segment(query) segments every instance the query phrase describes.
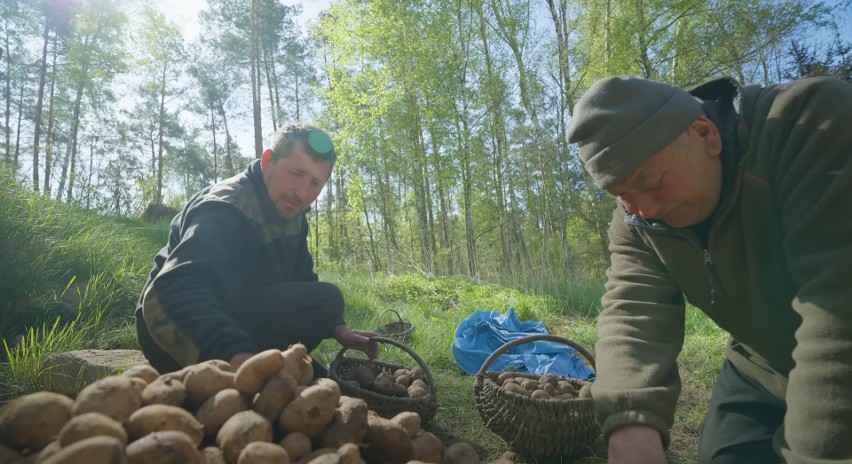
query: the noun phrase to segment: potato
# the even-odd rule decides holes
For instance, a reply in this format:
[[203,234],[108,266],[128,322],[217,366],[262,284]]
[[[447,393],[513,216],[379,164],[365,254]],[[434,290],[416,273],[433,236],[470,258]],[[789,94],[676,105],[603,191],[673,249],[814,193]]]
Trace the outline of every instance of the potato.
[[[0,463],[18,464],[24,460],[24,456],[18,451],[5,445],[0,444]],[[59,449],[57,442],[53,441],[47,445],[42,449],[42,453],[52,447],[52,453]],[[38,457],[42,457],[40,453]]]
[[122,445],[126,444],[128,440],[128,436],[122,424],[112,418],[101,413],[85,413],[71,418],[58,433],[58,441],[61,447],[66,447],[75,442],[98,435],[111,436],[120,441]]
[[364,442],[369,445],[364,451],[364,457],[367,462],[374,462],[404,463],[410,460],[413,453],[413,446],[407,431],[403,428],[390,420],[381,417],[373,411],[368,411],[368,429]]
[[332,420],[334,416],[334,412],[340,397],[339,389],[335,389],[328,385],[315,385],[307,388],[303,391],[291,402],[287,406],[280,415],[279,424],[285,432],[300,432],[312,438],[318,436]]
[[291,375],[296,380],[299,385],[308,385],[313,379],[313,367],[310,361],[307,359],[308,355],[307,349],[302,343],[298,343],[291,346],[286,350],[281,353],[285,361],[284,366],[285,371]]
[[306,464],[310,463],[319,464],[323,463],[328,464],[334,464],[338,462],[340,458],[335,448],[319,448],[301,458],[296,464]]
[[560,380],[557,384],[556,389],[558,394],[571,393],[575,393],[575,389],[573,385],[569,382],[565,380]]
[[386,372],[381,372],[374,380],[372,386],[373,391],[381,394],[387,396],[392,396],[396,382],[394,378],[391,374]]
[[402,427],[409,435],[412,439],[417,436],[421,426],[421,418],[418,413],[409,411],[404,411],[391,418],[391,421]]
[[251,442],[240,453],[238,459],[238,464],[290,464],[291,460],[285,449],[278,444],[267,442]]
[[0,444],[19,450],[38,451],[54,440],[60,430],[70,418],[73,405],[73,400],[61,394],[49,392],[37,392],[20,397],[3,406],[0,410]]
[[358,444],[362,442],[367,431],[367,417],[368,407],[364,399],[341,396],[337,408],[335,408],[334,415],[331,424],[323,431],[322,438],[322,447],[339,447],[346,443],[353,443]]
[[361,459],[360,452],[358,445],[351,443],[346,443],[338,448],[337,453],[340,457],[339,464],[364,464],[366,462]]
[[374,380],[376,376],[368,366],[360,365],[351,371],[352,379],[358,383],[361,388],[371,388]]
[[279,372],[285,366],[285,360],[282,356],[281,351],[277,349],[270,349],[254,355],[243,363],[237,370],[234,383],[237,390],[244,393],[253,394],[260,392],[267,382]]
[[315,458],[308,461],[308,464],[340,464],[341,457],[336,450],[333,452],[327,453],[320,455]]
[[187,394],[187,400],[193,405],[199,405],[207,399],[222,390],[235,387],[235,374],[223,371],[211,363],[200,364],[189,370],[186,375],[184,382]]
[[140,392],[134,387],[130,377],[126,376],[108,376],[85,387],[78,395],[71,410],[73,416],[80,415],[85,413],[94,412],[102,413],[122,423],[126,422],[132,413],[141,407],[142,403]]
[[535,380],[529,379],[525,379],[520,382],[521,386],[527,390],[531,392],[538,389],[539,385],[539,382]]
[[166,430],[153,432],[127,445],[126,450],[128,464],[199,464],[200,456],[193,439],[182,432],[174,430]]
[[175,406],[181,406],[184,402],[187,395],[186,388],[183,382],[175,378],[165,376],[161,376],[146,387],[141,394],[142,404],[144,406],[155,404],[161,404]]
[[276,420],[284,409],[295,397],[297,384],[296,380],[288,373],[282,369],[264,386],[252,405],[252,409],[260,414],[272,422]]
[[430,393],[429,390],[424,385],[426,384],[416,380],[407,388],[407,395],[411,398],[427,397]]
[[136,377],[128,376],[131,380],[134,387],[135,388],[139,391],[140,395],[143,390],[147,387],[148,383],[148,382],[143,379],[139,377]]
[[513,377],[513,373],[511,372],[501,372],[497,377],[497,381],[495,382],[501,385],[508,379]]
[[203,437],[203,427],[199,421],[187,411],[178,407],[166,405],[149,405],[141,408],[132,414],[125,425],[130,441],[137,440],[152,432],[167,431],[178,431],[187,435],[195,446],[199,445]]
[[531,392],[530,397],[534,399],[548,399],[552,398],[546,391],[542,390],[536,390]]
[[465,442],[460,442],[448,446],[445,451],[445,458],[444,460],[445,464],[480,464],[480,459],[471,445]]
[[443,464],[445,449],[441,440],[431,433],[422,429],[412,441],[413,450],[412,459],[423,462]]
[[[30,455],[28,461],[24,461],[28,463],[32,461],[34,457],[36,462],[41,462],[45,460],[57,452],[62,448],[58,440],[54,440],[46,446],[36,455]],[[6,461],[0,458],[0,462],[6,462]],[[2,453],[0,453],[0,457],[2,457]]]
[[417,367],[410,370],[410,375],[413,380],[421,380],[425,381],[426,379],[425,373],[423,369],[421,367]]
[[133,387],[139,392],[140,396],[148,384],[146,381],[141,378],[137,377],[130,377]]
[[280,444],[287,452],[290,458],[294,462],[311,453],[312,446],[310,439],[304,434],[297,432],[287,434],[281,441]]
[[205,436],[215,434],[228,419],[237,413],[248,410],[248,406],[242,394],[234,388],[229,388],[220,391],[208,399],[200,406],[195,415],[196,419],[201,423],[203,430]]
[[201,364],[209,364],[220,369],[225,372],[233,373],[229,362],[224,360],[216,359],[207,360],[202,362]]
[[226,464],[222,450],[220,448],[213,446],[208,446],[199,452],[199,464]]
[[542,374],[538,380],[540,384],[549,384],[555,387],[560,379],[561,378],[556,375],[552,374]]
[[250,442],[260,441],[271,442],[273,437],[272,424],[262,416],[251,410],[247,410],[236,414],[226,421],[217,434],[216,442],[223,451],[227,464],[237,464],[240,453]]
[[335,380],[328,378],[318,378],[312,382],[309,386],[318,385],[325,385],[330,387],[336,391],[336,396],[340,396],[341,392],[338,384]]
[[107,436],[95,436],[78,441],[60,449],[42,461],[38,460],[40,464],[122,464],[126,462],[124,444],[113,437]]
[[183,382],[188,371],[196,365],[194,364],[192,365],[186,366],[177,371],[172,372],[168,373],[162,373],[158,379],[166,379],[177,380]]
[[507,391],[524,396],[530,397],[531,392],[520,385],[516,383],[512,383],[506,382],[502,388]]
[[410,369],[404,368],[399,368],[393,373],[394,377],[399,377],[404,375],[406,376],[410,376]]
[[591,389],[591,384],[584,384],[580,389],[578,395],[576,396],[580,399],[583,399],[592,398]]
[[558,395],[557,389],[553,385],[549,383],[544,383],[546,384],[540,384],[540,389],[544,391],[550,396],[554,396]]
[[121,375],[128,376],[134,378],[140,378],[149,384],[155,381],[161,374],[153,367],[147,364],[142,364],[133,366],[125,370]]
[[402,375],[395,378],[397,384],[401,385],[407,388],[411,384],[411,380],[410,376],[406,375]]

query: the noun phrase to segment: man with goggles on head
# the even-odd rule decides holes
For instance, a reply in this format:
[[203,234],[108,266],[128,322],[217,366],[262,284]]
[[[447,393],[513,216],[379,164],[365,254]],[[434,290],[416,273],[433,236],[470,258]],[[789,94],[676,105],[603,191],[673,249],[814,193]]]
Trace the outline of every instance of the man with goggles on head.
[[[344,301],[340,290],[330,283],[318,281],[307,245],[308,223],[305,214],[328,180],[337,156],[331,138],[323,131],[310,125],[288,125],[276,131],[269,148],[241,174],[204,189],[193,197],[172,222],[168,242],[158,253],[137,305],[136,315],[138,336],[143,352],[153,366],[161,372],[171,372],[184,366],[211,359],[227,360],[234,370],[255,353],[272,348],[285,349],[292,343],[303,343],[310,352],[325,338],[334,338],[344,347],[364,351],[371,359],[377,355],[378,345],[368,339],[375,333],[348,329],[344,319]],[[314,361],[315,377],[328,373],[323,366]]]

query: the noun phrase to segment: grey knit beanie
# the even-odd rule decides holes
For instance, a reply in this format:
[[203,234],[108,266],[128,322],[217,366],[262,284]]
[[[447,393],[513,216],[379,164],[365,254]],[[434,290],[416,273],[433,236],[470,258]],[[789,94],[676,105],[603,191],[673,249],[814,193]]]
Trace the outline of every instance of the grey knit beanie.
[[622,76],[601,79],[594,83],[575,105],[567,135],[569,143],[579,143],[579,152],[586,169],[600,188],[604,189],[627,176],[637,167],[675,139],[702,113],[702,103],[686,91],[671,84],[639,78]]

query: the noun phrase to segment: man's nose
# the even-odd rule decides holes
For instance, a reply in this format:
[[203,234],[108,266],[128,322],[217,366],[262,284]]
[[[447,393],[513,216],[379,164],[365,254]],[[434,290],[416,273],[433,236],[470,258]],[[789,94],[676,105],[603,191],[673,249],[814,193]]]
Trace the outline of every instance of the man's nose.
[[628,212],[647,218],[654,218],[659,211],[660,203],[652,194],[639,194],[627,196],[622,196],[620,198],[625,208]]

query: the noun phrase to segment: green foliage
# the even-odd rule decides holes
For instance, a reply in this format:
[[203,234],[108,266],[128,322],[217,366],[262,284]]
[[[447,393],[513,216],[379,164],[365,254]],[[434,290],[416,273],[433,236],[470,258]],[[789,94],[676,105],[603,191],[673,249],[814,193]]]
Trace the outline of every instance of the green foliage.
[[132,313],[138,293],[156,248],[148,239],[127,233],[126,221],[112,221],[107,218],[41,197],[18,187],[10,177],[1,177],[0,182],[0,234],[5,239],[0,244],[0,305],[0,337],[12,337],[32,327],[53,322],[57,309],[64,312],[63,321],[74,320],[81,304],[97,308],[116,318],[128,317]]

